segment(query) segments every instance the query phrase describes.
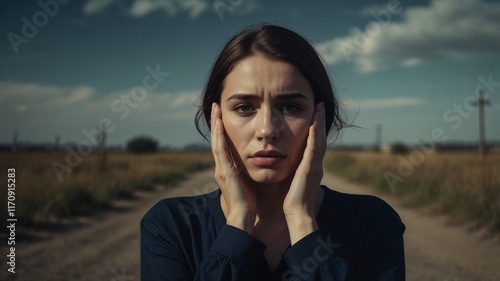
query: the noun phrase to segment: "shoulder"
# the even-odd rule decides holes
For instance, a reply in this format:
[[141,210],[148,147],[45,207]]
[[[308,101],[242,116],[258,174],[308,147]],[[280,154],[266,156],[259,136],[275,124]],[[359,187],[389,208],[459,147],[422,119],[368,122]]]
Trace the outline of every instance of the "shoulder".
[[322,212],[326,214],[338,214],[336,215],[339,219],[349,221],[369,227],[388,225],[392,225],[401,231],[404,231],[404,226],[399,215],[397,213],[387,202],[380,198],[372,195],[367,195],[349,194],[343,193],[324,187],[325,193],[324,202],[322,208]]
[[375,210],[379,210],[383,212],[395,212],[393,208],[386,202],[382,199],[376,196],[371,195],[357,194],[351,194],[339,192],[328,188],[329,187],[323,186],[325,194],[324,198],[326,206],[336,206],[336,208],[348,209],[352,211],[363,212],[371,212]]
[[155,221],[161,224],[177,224],[182,223],[188,225],[194,220],[200,220],[199,216],[206,217],[211,215],[214,203],[218,197],[220,191],[218,190],[209,193],[193,196],[177,197],[162,199],[151,208],[142,218],[143,221]]

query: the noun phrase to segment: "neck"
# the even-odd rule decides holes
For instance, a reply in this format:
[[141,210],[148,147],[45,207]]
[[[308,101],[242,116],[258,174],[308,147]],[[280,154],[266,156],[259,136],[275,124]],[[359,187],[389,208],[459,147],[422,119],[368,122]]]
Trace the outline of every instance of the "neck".
[[256,222],[267,223],[286,223],[283,211],[283,203],[286,196],[290,186],[292,180],[288,180],[278,183],[265,184],[252,182],[252,190],[256,196],[257,204],[257,213]]
[[[256,198],[257,208],[256,218],[254,224],[262,227],[264,225],[272,225],[276,226],[286,224],[286,220],[283,211],[283,203],[289,189],[291,183],[291,179],[278,183],[270,183],[268,184],[251,181],[245,181],[245,183],[249,185]],[[227,206],[224,197],[221,195],[220,200],[222,210],[225,216],[227,216]]]

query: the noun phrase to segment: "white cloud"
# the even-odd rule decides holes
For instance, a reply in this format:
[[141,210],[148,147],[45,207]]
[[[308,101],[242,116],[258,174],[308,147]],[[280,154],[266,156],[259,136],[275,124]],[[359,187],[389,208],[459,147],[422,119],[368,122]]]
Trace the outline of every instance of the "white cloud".
[[360,109],[379,109],[396,107],[413,106],[423,104],[424,100],[418,98],[398,97],[393,98],[381,98],[371,99],[351,100],[343,102],[344,106],[352,107],[356,107]]
[[67,102],[72,103],[76,103],[88,100],[90,99],[94,92],[94,89],[88,86],[82,86],[74,89],[69,92],[69,95],[67,99]]
[[83,8],[84,10],[84,14],[91,15],[99,13],[103,11],[107,8],[113,4],[117,2],[117,0],[90,0],[85,3],[85,4]]
[[[0,111],[5,112],[29,113],[36,116],[50,117],[51,114],[67,120],[72,119],[88,119],[90,111],[93,118],[119,117],[122,112],[118,114],[111,109],[111,105],[114,101],[119,100],[118,106],[125,106],[126,102],[121,99],[126,95],[131,96],[132,89],[97,96],[94,89],[90,86],[64,87],[17,82],[0,81],[0,90],[2,94],[0,98]],[[137,105],[129,106],[130,116],[159,120],[164,121],[173,121],[183,119],[193,119],[195,108],[194,104],[200,93],[195,91],[163,92],[149,91],[143,101],[136,101],[131,97],[130,102]]]
[[16,107],[16,111],[21,112],[22,112],[26,111],[28,107],[26,105],[22,104],[21,104],[17,106]]
[[204,1],[192,0],[187,0],[179,2],[180,8],[188,12],[189,16],[189,18],[194,19],[198,17],[201,14],[208,9],[209,5],[208,3]]
[[153,0],[138,0],[133,3],[130,9],[130,15],[137,17],[141,17],[146,15],[154,11],[159,9],[163,9],[167,14],[167,15],[171,17],[176,15],[179,10],[175,2],[170,0],[163,0],[159,1]]
[[[410,7],[402,11],[402,20],[397,22],[382,20],[377,21],[374,16],[366,25],[353,28],[347,36],[335,38],[316,44],[316,48],[329,65],[353,62],[357,70],[361,72],[371,72],[387,68],[393,65],[409,67],[433,60],[461,58],[488,52],[498,52],[500,48],[500,37],[497,32],[500,28],[500,3],[477,0],[433,0],[428,7]],[[377,13],[383,11],[372,8],[373,13]],[[362,15],[372,14],[364,9]],[[391,18],[396,17],[392,13]]]
[[[227,12],[231,14],[243,15],[248,14],[258,9],[261,6],[255,1],[249,0],[231,1],[215,0],[217,1],[207,0],[133,0],[133,1],[128,9],[128,14],[134,17],[144,17],[155,11],[163,11],[167,17],[175,17],[181,14],[186,14],[189,18],[194,20],[204,13],[212,10],[219,14],[223,14]],[[84,13],[88,15],[93,15],[101,12],[111,7],[115,4],[122,0],[88,0],[84,6]]]
[[18,112],[24,112],[30,110],[50,110],[60,108],[65,108],[85,102],[91,99],[94,92],[94,89],[88,86],[83,86],[72,88],[42,85],[34,83],[26,83],[6,81],[0,81],[0,91],[2,92],[2,96],[0,96],[0,101],[2,104],[2,110],[14,110]]
[[[237,15],[244,15],[249,14],[263,7],[261,4],[256,1],[248,0],[241,0],[238,2],[232,7],[235,8],[229,11]],[[236,1],[228,1],[228,3],[233,3]]]
[[151,92],[145,100],[135,109],[133,114],[140,115],[146,120],[156,122],[172,122],[187,121],[192,122],[196,111],[195,102],[198,98],[200,93],[195,91],[181,91],[177,92]]
[[171,108],[177,108],[181,107],[192,106],[194,102],[198,97],[200,93],[192,92],[180,92],[173,96],[168,106]]
[[[161,135],[167,140],[174,138],[172,134],[165,133],[166,130],[192,130],[196,108],[193,103],[199,96],[199,91],[184,91],[170,92],[148,91],[143,100],[134,100],[132,94],[133,88],[123,90],[110,93],[100,93],[90,86],[65,87],[32,83],[5,81],[0,81],[0,111],[3,115],[0,119],[0,135],[3,141],[8,141],[5,137],[11,134],[12,130],[16,127],[20,128],[23,140],[43,140],[52,139],[54,132],[62,135],[65,141],[78,141],[86,138],[82,130],[91,130],[103,120],[110,120],[116,129],[110,136],[110,142],[121,142],[132,135],[139,133],[147,133],[153,135]],[[111,105],[118,100],[118,104],[113,110]],[[130,96],[128,100],[121,98],[126,95]],[[182,143],[183,139],[179,138],[178,142]],[[127,106],[127,111],[123,110]]]

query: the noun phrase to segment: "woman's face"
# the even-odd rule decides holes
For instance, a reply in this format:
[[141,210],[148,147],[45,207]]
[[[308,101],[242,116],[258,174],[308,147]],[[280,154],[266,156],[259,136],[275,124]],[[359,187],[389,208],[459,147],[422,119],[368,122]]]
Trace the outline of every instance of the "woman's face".
[[292,178],[302,158],[305,147],[315,108],[313,92],[309,84],[297,68],[285,62],[271,60],[261,55],[255,55],[245,59],[238,63],[225,79],[220,103],[222,114],[222,119],[226,133],[228,146],[235,162],[245,175],[255,182],[264,183],[277,183]]

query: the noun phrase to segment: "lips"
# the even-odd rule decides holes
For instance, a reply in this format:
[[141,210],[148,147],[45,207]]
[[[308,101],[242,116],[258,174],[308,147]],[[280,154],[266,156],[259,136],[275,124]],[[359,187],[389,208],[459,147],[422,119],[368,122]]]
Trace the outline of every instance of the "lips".
[[271,166],[275,165],[279,163],[285,158],[284,154],[278,151],[274,150],[262,150],[252,154],[250,157],[250,160],[254,165],[259,166]]
[[255,153],[250,156],[251,158],[258,157],[284,157],[284,156],[281,152],[274,150],[262,150]]

